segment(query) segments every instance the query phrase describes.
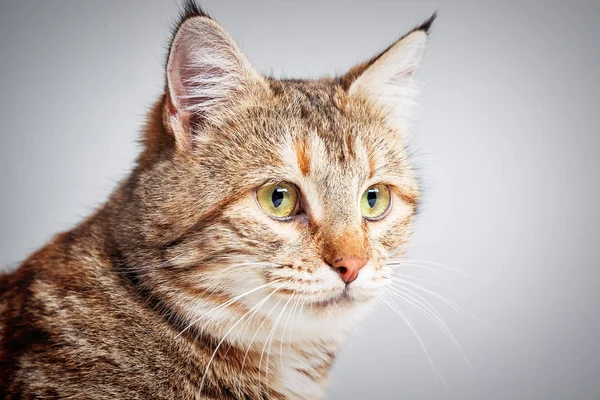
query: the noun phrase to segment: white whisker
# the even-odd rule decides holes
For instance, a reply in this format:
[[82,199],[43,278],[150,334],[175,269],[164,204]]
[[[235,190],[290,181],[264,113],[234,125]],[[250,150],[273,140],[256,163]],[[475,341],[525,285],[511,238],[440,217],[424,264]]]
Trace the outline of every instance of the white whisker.
[[[294,312],[296,312],[296,314],[292,319],[288,337],[288,351],[291,351],[292,337],[294,331],[294,327],[297,319],[302,315],[302,309],[300,309],[297,313],[301,300],[303,305],[306,300],[306,296],[303,301],[299,295],[298,299],[294,307],[295,307]],[[302,284],[299,289],[300,292],[302,292],[307,284]]]
[[[276,329],[279,324],[281,318],[285,311],[293,296],[291,296],[285,304],[277,318],[271,330],[263,347],[263,351],[261,353],[261,361],[265,347],[268,343],[266,363],[265,374],[266,383],[268,388],[269,383],[268,376],[269,371],[270,351],[272,342],[274,335]],[[260,368],[263,362],[259,362],[259,388],[260,386],[261,379]]]
[[[274,310],[278,306],[281,301],[281,298],[272,308],[263,320],[257,329],[249,344],[243,359],[239,377],[239,392],[241,396],[242,390],[242,376],[245,364],[248,354],[257,335]],[[259,377],[260,375],[260,363],[259,365]],[[275,292],[279,290],[278,287]],[[262,354],[261,352],[261,358]],[[261,359],[262,364],[262,358]]]
[[[228,306],[234,302],[248,295],[278,282],[281,280],[276,280],[260,286],[244,293],[236,296],[212,310],[210,311],[213,312],[222,309]],[[181,335],[197,322],[206,317],[206,315],[203,315],[190,323],[187,327],[182,330],[176,337],[178,337]]]
[[431,304],[427,302],[423,303],[413,298],[409,295],[396,288],[391,287],[389,288],[390,294],[406,304],[413,307],[422,314],[435,325],[444,332],[446,336],[450,339],[461,354],[470,368],[471,364],[463,349],[442,318]]
[[403,259],[399,261],[407,261],[413,263],[421,263],[438,266],[450,271],[464,276],[468,278],[470,277],[470,275],[466,273],[451,267],[445,264],[437,262],[432,261],[415,259],[409,258],[403,258]]
[[198,395],[199,399],[202,391],[206,376],[209,370],[211,364],[217,352],[222,344],[226,339],[231,331],[249,314],[256,308],[261,306],[265,302],[276,292],[274,291],[268,295],[248,311],[234,324],[230,328],[225,334],[216,347],[210,358],[202,378]]
[[381,298],[384,303],[400,316],[409,327],[415,336],[420,345],[424,351],[425,355],[434,371],[443,383],[446,388],[447,386],[445,381],[435,365],[432,360],[423,342],[412,323],[408,320],[405,314],[394,304],[392,300],[388,299],[385,295],[382,295]]
[[420,285],[395,277],[390,277],[391,280],[400,285],[406,285],[422,291],[438,299],[443,302],[459,314],[462,313],[466,314],[480,323],[487,326],[486,324],[474,315],[463,308],[454,302],[435,292],[429,289],[425,288]]
[[441,284],[431,280],[412,276],[410,275],[403,274],[399,276],[401,277],[399,278],[407,279],[424,283],[432,285],[446,290],[453,291],[451,287],[444,285]]
[[[298,301],[294,302],[292,306],[288,312],[281,335],[280,340],[280,360],[282,369],[284,367],[283,352],[283,346],[284,338],[288,322],[289,322],[291,316],[293,315],[294,305],[298,303],[296,302]],[[292,297],[290,298],[292,299],[296,298],[296,293],[293,293]]]
[[408,263],[403,261],[401,262],[388,262],[387,265],[391,267],[406,266],[418,268],[426,270],[433,273],[438,276],[445,281],[448,282],[448,278],[439,271],[429,266],[420,265],[416,264]]

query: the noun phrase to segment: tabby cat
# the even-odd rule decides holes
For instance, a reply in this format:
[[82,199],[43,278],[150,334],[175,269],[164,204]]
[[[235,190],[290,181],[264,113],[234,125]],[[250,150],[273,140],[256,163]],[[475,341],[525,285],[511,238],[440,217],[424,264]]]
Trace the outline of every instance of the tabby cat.
[[312,80],[279,80],[262,75],[254,69],[225,30],[190,0],[176,27],[167,58],[165,92],[149,114],[142,138],[143,149],[133,170],[101,208],[69,232],[58,234],[51,242],[28,258],[16,271],[0,277],[0,399],[322,399],[329,371],[348,331],[388,284],[392,270],[386,261],[390,253],[403,254],[421,192],[406,150],[405,136],[411,122],[411,108],[415,94],[413,78],[425,48],[428,30],[435,15],[372,59],[356,66],[341,77]]

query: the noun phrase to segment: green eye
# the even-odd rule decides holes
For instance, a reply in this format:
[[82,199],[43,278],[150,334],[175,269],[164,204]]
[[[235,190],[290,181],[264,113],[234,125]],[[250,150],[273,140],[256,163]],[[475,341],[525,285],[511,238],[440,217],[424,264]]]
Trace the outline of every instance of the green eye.
[[360,203],[361,213],[363,217],[369,220],[375,220],[381,217],[389,209],[391,202],[391,198],[390,191],[387,185],[381,184],[370,186],[363,194]]
[[257,190],[257,200],[261,207],[270,215],[276,218],[286,218],[291,216],[297,212],[299,197],[298,192],[294,185],[283,182],[279,183],[273,184],[269,183],[262,186]]

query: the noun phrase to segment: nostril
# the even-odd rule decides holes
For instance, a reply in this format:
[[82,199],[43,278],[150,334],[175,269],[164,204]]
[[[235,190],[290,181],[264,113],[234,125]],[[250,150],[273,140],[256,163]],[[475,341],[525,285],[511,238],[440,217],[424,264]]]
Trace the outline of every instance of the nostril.
[[347,257],[339,257],[335,258],[335,262],[331,263],[328,262],[329,266],[336,272],[337,272],[342,280],[347,284],[348,284],[355,280],[357,277],[361,268],[365,266],[368,260],[364,257],[349,256]]

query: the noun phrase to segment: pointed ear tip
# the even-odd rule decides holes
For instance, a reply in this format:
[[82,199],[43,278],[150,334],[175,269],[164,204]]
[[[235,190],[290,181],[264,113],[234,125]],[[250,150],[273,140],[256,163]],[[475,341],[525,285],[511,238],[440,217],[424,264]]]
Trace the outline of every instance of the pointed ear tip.
[[214,21],[212,17],[200,7],[200,5],[194,0],[185,0],[180,8],[179,16],[173,25],[171,38],[171,42],[174,40],[177,34],[181,29],[183,27],[188,25],[189,21],[196,20],[205,19],[209,20]]
[[433,13],[429,18],[420,25],[413,29],[413,32],[420,31],[424,32],[426,35],[430,35],[431,27],[438,14],[437,10],[433,12]]
[[181,9],[179,19],[179,26],[188,19],[196,17],[203,17],[212,18],[202,8],[195,0],[185,0]]
[[437,10],[426,21],[416,27],[407,34],[405,35],[403,39],[408,39],[409,41],[418,43],[423,46],[425,46],[428,40],[431,31],[431,27],[434,21],[437,17]]
[[224,30],[216,21],[211,18],[207,16],[201,15],[193,16],[184,20],[179,26],[176,33],[181,31],[195,27],[198,28],[202,26],[207,27],[213,27],[220,30]]
[[216,34],[219,36],[227,36],[226,30],[212,18],[205,14],[199,14],[195,15],[191,15],[182,19],[180,23],[174,29],[171,40],[171,45],[169,49],[169,54],[173,49],[175,44],[188,40],[193,37],[197,37],[199,32],[211,32]]

